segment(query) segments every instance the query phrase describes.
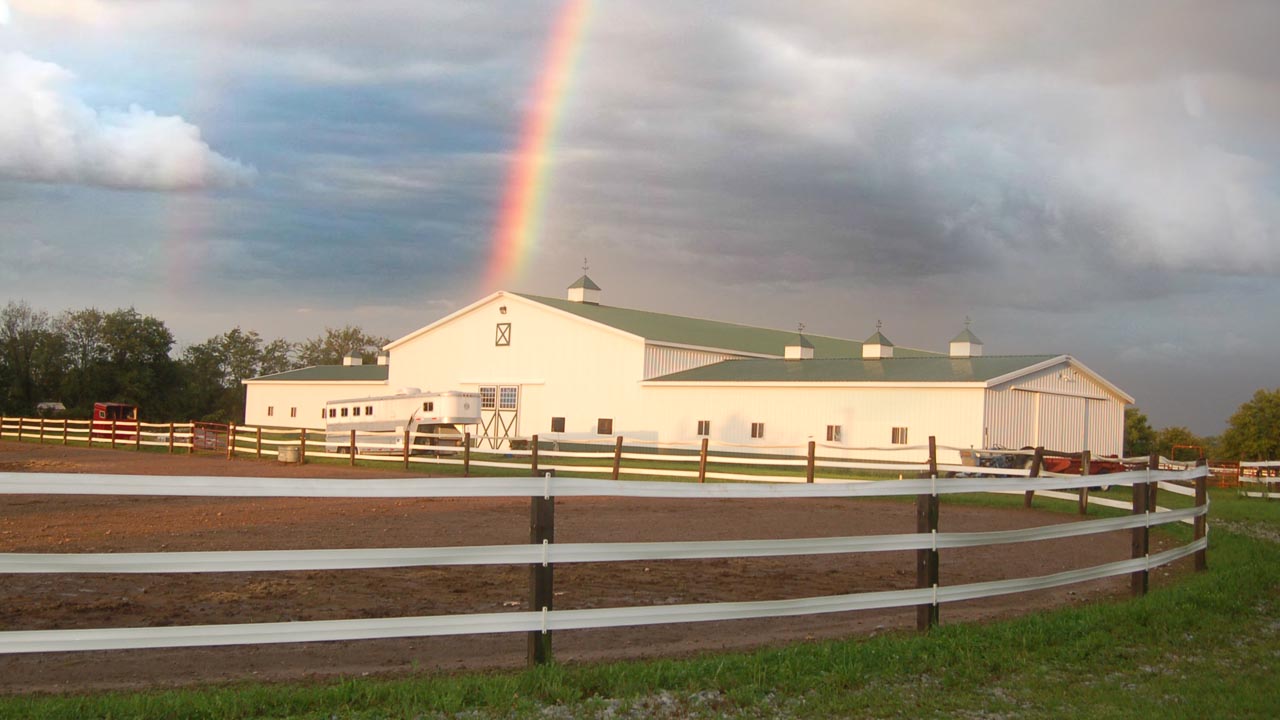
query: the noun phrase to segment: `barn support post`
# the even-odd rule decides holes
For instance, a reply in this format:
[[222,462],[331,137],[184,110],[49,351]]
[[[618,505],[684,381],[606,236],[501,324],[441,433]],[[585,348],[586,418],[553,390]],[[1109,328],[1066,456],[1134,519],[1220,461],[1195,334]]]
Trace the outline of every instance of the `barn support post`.
[[811,484],[814,483],[815,473],[815,464],[816,442],[812,440],[808,441],[807,453],[806,476],[806,482]]
[[531,474],[538,477],[539,473],[538,435],[536,434],[531,437]]
[[[1042,468],[1044,455],[1044,450],[1043,445],[1035,448],[1029,475],[1030,479],[1039,477]],[[1035,492],[1034,490],[1029,490],[1024,493],[1024,508],[1031,508]]]
[[113,419],[110,422],[110,445],[113,450],[116,449],[117,421]]
[[[1089,487],[1080,487],[1078,497],[1078,515],[1087,515],[1089,495]],[[1083,450],[1081,456],[1081,477],[1088,477],[1090,473],[1091,452],[1087,450]]]
[[171,421],[168,425],[167,449],[169,454],[174,453],[175,431],[175,424]]
[[349,459],[349,465],[353,468],[356,464],[356,432],[353,428],[349,434],[349,445],[348,449]]
[[[554,521],[555,501],[550,492],[551,474],[547,472],[547,495],[531,497],[530,520],[530,543],[544,548],[544,562],[530,565],[531,610],[545,614],[553,609],[553,565],[547,561],[547,547],[554,542]],[[552,633],[545,629],[545,622],[543,631],[530,631],[527,636],[527,663],[529,667],[548,663],[552,656]]]
[[701,442],[698,476],[698,483],[705,483],[707,460],[708,452],[709,438],[704,437]]
[[611,479],[618,480],[620,474],[621,456],[623,444],[623,436],[619,435],[616,439],[614,449],[612,470]]
[[407,426],[403,434],[403,466],[406,471],[409,469],[410,461],[410,444],[411,440],[410,435],[410,431]]
[[[939,521],[939,498],[935,493],[921,494],[916,496],[916,532],[922,534],[936,535]],[[918,549],[916,553],[916,587],[920,589],[936,588],[939,580],[939,557],[937,549]],[[939,606],[935,603],[917,605],[917,630],[926,631],[939,624]],[[932,435],[929,440],[929,477],[936,481],[937,473],[936,450],[936,438]]]
[[463,473],[465,477],[469,477],[471,449],[471,436],[469,431],[465,431],[464,437]]
[[[1195,479],[1195,502],[1198,507],[1207,507],[1207,473]],[[1198,515],[1194,521],[1194,539],[1198,540],[1205,537],[1207,530],[1207,515]],[[1194,568],[1198,572],[1207,570],[1207,553],[1205,549],[1197,550],[1194,557]],[[1204,467],[1208,464],[1206,458],[1200,458],[1197,462],[1197,467]]]

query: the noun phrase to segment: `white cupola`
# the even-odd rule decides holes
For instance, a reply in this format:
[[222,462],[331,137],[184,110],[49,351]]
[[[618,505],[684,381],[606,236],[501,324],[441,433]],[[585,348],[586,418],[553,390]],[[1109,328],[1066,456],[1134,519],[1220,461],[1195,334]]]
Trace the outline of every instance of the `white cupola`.
[[383,350],[378,353],[377,358],[377,364],[381,366],[389,365],[390,352],[386,350]]
[[812,359],[814,356],[814,345],[803,336],[804,325],[800,324],[797,334],[797,339],[784,347],[784,359],[789,360],[797,360]]
[[881,332],[881,322],[877,321],[875,333],[864,341],[862,347],[862,355],[863,359],[878,359],[893,358],[894,346]]
[[969,329],[970,319],[966,317],[964,330],[950,341],[949,354],[951,358],[962,358],[979,357],[983,355],[983,342]]
[[568,301],[581,303],[599,305],[600,301],[601,288],[595,283],[585,274],[568,287],[567,296]]
[[343,361],[343,366],[359,366],[363,364],[363,360],[361,354],[357,351],[351,351],[344,356]]

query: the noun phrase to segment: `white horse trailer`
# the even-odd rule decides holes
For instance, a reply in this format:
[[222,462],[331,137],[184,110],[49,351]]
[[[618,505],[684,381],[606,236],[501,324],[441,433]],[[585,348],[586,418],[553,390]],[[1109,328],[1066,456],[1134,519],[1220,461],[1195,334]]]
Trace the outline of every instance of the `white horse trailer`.
[[404,453],[406,431],[414,435],[410,442],[410,453],[441,452],[443,448],[462,448],[466,427],[480,424],[480,394],[454,391],[426,392],[410,389],[396,395],[327,401],[325,406],[326,434],[326,452],[350,452],[352,432],[355,431],[357,453]]

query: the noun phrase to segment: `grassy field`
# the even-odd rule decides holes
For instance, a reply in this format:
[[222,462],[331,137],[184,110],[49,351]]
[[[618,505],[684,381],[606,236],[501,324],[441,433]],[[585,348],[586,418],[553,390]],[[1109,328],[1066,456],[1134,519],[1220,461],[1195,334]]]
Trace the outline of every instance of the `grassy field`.
[[1210,571],[1186,576],[1140,600],[1082,606],[995,624],[944,626],[926,635],[906,633],[684,660],[575,666],[552,666],[528,672],[400,679],[354,679],[330,684],[233,686],[126,694],[0,698],[0,718],[581,718],[1055,717],[1275,717],[1280,644],[1280,503],[1238,499],[1232,491],[1213,491]]

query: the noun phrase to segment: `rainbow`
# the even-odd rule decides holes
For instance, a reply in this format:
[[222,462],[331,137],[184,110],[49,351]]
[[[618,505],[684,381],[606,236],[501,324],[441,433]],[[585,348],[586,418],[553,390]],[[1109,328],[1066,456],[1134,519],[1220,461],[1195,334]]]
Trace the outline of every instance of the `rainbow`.
[[565,0],[554,22],[546,54],[529,109],[522,122],[518,147],[510,166],[495,228],[491,254],[486,271],[486,289],[497,289],[520,275],[538,237],[548,182],[548,159],[583,36],[590,4],[589,0]]

